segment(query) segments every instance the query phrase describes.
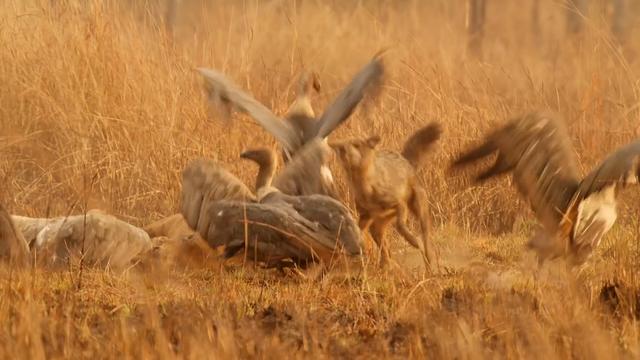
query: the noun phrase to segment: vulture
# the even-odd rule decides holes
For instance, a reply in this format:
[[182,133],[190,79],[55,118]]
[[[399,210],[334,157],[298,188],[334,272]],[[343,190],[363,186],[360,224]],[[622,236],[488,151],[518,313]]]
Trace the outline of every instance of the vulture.
[[201,233],[208,228],[208,214],[206,210],[211,203],[221,200],[230,200],[246,202],[255,202],[256,198],[252,191],[240,180],[215,161],[207,159],[196,159],[189,164],[183,171],[182,176],[182,189],[181,212],[190,228],[197,232]]
[[[311,183],[322,181],[317,178],[304,179],[309,169],[319,169],[330,150],[325,142],[315,138],[300,149],[279,175],[275,174],[275,154],[269,150],[264,151],[263,160],[258,160],[259,150],[242,153],[243,158],[258,161],[261,166],[257,178],[257,196],[250,192],[244,184],[213,161],[200,159],[189,164],[183,172],[183,182],[181,211],[190,227],[196,231],[213,249],[224,245],[224,257],[229,258],[244,250],[246,255],[268,267],[279,266],[291,262],[302,267],[315,262],[330,263],[337,255],[356,256],[361,255],[361,238],[359,230],[347,208],[338,201],[328,196],[303,189],[299,189],[304,195],[288,195],[272,185],[276,183],[293,184],[306,180]],[[229,189],[244,189],[239,191]]]
[[605,234],[613,225],[617,217],[616,204],[619,190],[638,181],[638,162],[640,158],[640,140],[635,141],[619,148],[609,155],[582,179],[578,170],[577,161],[565,123],[556,114],[548,112],[535,112],[512,120],[500,128],[490,133],[481,144],[460,155],[452,163],[453,168],[468,165],[496,153],[495,163],[475,178],[478,183],[503,174],[512,173],[517,190],[528,201],[540,224],[527,246],[535,250],[541,263],[548,259],[563,257],[573,266],[580,266],[586,262]]
[[38,263],[50,267],[66,266],[72,258],[76,260],[82,258],[85,265],[102,267],[120,270],[124,270],[136,262],[138,255],[145,253],[151,249],[151,239],[145,231],[105,213],[99,210],[89,210],[86,215],[75,215],[50,219],[44,218],[33,218],[15,215],[9,217],[3,216],[5,224],[10,222],[14,228],[18,238],[22,238],[20,242],[21,253],[27,252],[28,256],[34,255]]
[[[291,160],[296,152],[300,150],[303,146],[315,138],[324,139],[353,113],[356,107],[363,99],[367,93],[379,87],[384,70],[381,53],[378,54],[356,74],[349,85],[341,91],[332,104],[327,107],[321,116],[316,117],[308,99],[309,85],[310,81],[304,77],[301,81],[298,97],[285,116],[285,120],[281,119],[270,110],[251,96],[238,88],[234,83],[221,73],[215,70],[204,68],[196,69],[205,78],[205,85],[211,101],[222,106],[229,112],[229,108],[233,107],[251,116],[267,131],[273,135],[283,148],[285,162]],[[331,172],[327,166],[322,165],[321,172],[325,183],[315,192],[336,197],[335,189]],[[290,193],[290,195],[303,195],[299,193]],[[313,84],[319,83],[314,79]],[[317,90],[321,87],[314,85]]]

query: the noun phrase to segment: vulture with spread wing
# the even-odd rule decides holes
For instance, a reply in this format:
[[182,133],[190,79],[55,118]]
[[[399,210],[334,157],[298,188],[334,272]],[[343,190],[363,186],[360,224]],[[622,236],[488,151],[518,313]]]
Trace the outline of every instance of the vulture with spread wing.
[[[204,78],[209,97],[214,103],[223,105],[227,110],[231,106],[253,117],[261,126],[275,137],[282,146],[285,154],[285,161],[289,161],[297,151],[314,138],[324,139],[353,113],[356,107],[370,90],[374,89],[380,84],[384,69],[381,56],[377,54],[374,59],[360,70],[345,89],[339,94],[332,104],[328,106],[320,117],[316,118],[308,99],[308,88],[309,80],[303,78],[296,102],[291,107],[283,120],[251,96],[238,88],[234,83],[221,73],[211,69],[201,68],[197,69]],[[327,184],[314,192],[335,197],[332,175],[328,167],[322,166],[321,173],[324,180]],[[305,195],[298,193],[290,193],[290,195]]]
[[564,256],[574,265],[582,265],[598,245],[604,235],[612,226],[617,218],[616,203],[618,193],[621,188],[638,182],[638,161],[640,157],[640,141],[633,142],[616,150],[581,180],[577,167],[577,162],[565,124],[554,113],[536,112],[513,120],[487,136],[482,144],[462,154],[453,162],[452,167],[460,167],[480,160],[495,153],[497,157],[494,164],[476,177],[477,183],[511,171],[518,192],[531,204],[533,212],[542,225],[527,244],[536,251],[541,262],[548,259]]

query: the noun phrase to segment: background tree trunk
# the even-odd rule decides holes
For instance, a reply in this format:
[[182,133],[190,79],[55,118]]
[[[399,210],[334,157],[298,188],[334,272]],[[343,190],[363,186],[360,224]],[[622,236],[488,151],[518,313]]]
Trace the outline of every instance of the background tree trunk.
[[582,32],[584,25],[584,18],[588,12],[589,0],[566,0],[566,18],[567,32],[570,34],[578,34]]
[[486,0],[467,0],[466,13],[466,26],[468,37],[468,42],[467,46],[468,50],[471,54],[479,59],[483,59],[483,46],[484,28],[486,8]]
[[175,33],[175,25],[177,17],[177,14],[181,0],[167,0],[167,6],[165,14],[165,30],[168,38],[173,42]]
[[541,37],[540,14],[540,0],[531,0],[530,16],[532,36],[535,41],[537,46]]
[[611,0],[612,11],[611,16],[611,30],[614,37],[618,40],[620,44],[624,44],[626,42],[626,38],[628,30],[629,8],[627,0]]

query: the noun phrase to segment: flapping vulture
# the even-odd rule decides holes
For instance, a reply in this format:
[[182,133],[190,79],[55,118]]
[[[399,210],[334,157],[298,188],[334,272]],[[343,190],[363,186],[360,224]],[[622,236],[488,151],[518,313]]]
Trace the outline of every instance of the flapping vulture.
[[617,195],[621,188],[638,182],[638,161],[640,157],[640,141],[633,142],[614,151],[581,180],[577,167],[577,162],[565,124],[554,113],[536,112],[513,120],[487,136],[482,144],[460,155],[453,163],[453,167],[465,166],[497,152],[497,157],[493,166],[476,177],[477,183],[511,171],[518,191],[530,204],[537,218],[542,225],[527,245],[537,251],[541,263],[546,259],[564,256],[574,265],[582,265],[598,245],[604,235],[613,225],[617,217],[616,205]]
[[[305,81],[308,85],[308,80],[302,80],[303,89],[298,93],[304,95],[298,98],[283,120],[262,104],[240,89],[222,73],[211,69],[201,68],[197,69],[205,79],[210,99],[216,103],[223,105],[227,108],[231,106],[253,117],[261,126],[275,137],[282,146],[285,153],[285,161],[291,160],[294,154],[305,144],[316,137],[324,139],[335,129],[350,116],[360,102],[370,90],[374,90],[380,84],[384,69],[380,52],[374,59],[360,70],[348,85],[325,110],[319,118],[314,118],[313,110],[308,103],[308,90],[304,90]],[[333,183],[332,175],[328,167],[323,167],[322,172],[324,178],[327,183]]]

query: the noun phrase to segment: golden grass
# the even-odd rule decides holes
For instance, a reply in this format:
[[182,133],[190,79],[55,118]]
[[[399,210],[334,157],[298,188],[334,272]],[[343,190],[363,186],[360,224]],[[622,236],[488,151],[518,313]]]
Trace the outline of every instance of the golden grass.
[[[296,75],[304,68],[318,71],[324,90],[315,103],[320,110],[362,64],[381,48],[389,47],[387,81],[379,101],[367,112],[359,111],[333,137],[379,133],[385,147],[398,150],[411,131],[436,118],[446,132],[421,175],[430,194],[435,239],[445,274],[429,276],[413,269],[420,263],[416,254],[404,249],[395,256],[400,267],[383,274],[368,265],[365,272],[334,271],[324,276],[295,277],[252,268],[226,267],[115,275],[101,271],[15,272],[4,269],[0,278],[1,358],[280,357],[585,358],[628,358],[640,356],[639,289],[638,197],[628,190],[618,223],[588,265],[578,276],[569,276],[558,263],[537,274],[523,245],[533,220],[526,204],[520,203],[507,178],[469,189],[467,176],[446,173],[448,159],[497,123],[534,108],[552,108],[567,120],[585,173],[609,151],[633,139],[640,119],[638,75],[640,43],[631,36],[623,52],[616,47],[598,12],[590,16],[583,39],[565,39],[560,1],[542,1],[542,32],[537,38],[529,32],[527,10],[520,2],[489,2],[484,63],[466,57],[462,1],[275,1],[182,0],[173,42],[164,35],[162,7],[151,1],[86,1],[2,0],[0,11],[0,172],[4,185],[0,199],[13,213],[42,216],[78,213],[97,206],[139,226],[177,211],[181,169],[194,157],[215,157],[250,185],[254,169],[237,158],[246,147],[275,142],[248,118],[236,115],[234,125],[226,125],[208,114],[195,66],[219,68],[280,114],[292,101]],[[615,279],[617,288],[604,286]]]

